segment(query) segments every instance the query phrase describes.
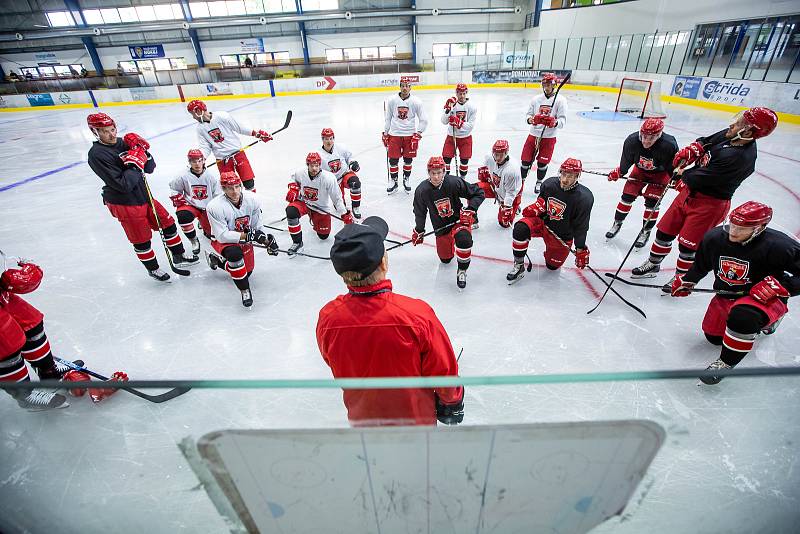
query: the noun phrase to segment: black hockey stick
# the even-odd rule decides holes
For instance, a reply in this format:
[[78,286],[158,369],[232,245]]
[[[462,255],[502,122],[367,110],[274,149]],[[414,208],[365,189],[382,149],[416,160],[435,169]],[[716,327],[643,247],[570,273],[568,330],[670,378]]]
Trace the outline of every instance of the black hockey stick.
[[[726,296],[736,296],[740,297],[746,295],[746,293],[736,292],[735,291],[698,288],[692,288],[690,292],[703,293],[711,293]],[[635,282],[616,276],[611,273],[605,273],[605,277],[614,278],[625,284],[632,286],[663,289],[663,285],[639,283]]]
[[[156,395],[150,395],[132,388],[123,387],[122,389],[134,395],[154,403],[162,403],[175,398],[189,391],[192,388],[186,387],[180,387],[172,389],[162,394]],[[110,379],[100,374],[78,365],[71,361],[62,359],[58,357],[54,357],[55,360],[73,369],[87,374],[104,381],[109,381]]]
[[[271,137],[278,133],[288,128],[290,124],[293,114],[290,109],[287,113],[284,125],[276,131],[270,133]],[[261,141],[258,139],[252,142],[240,149],[236,152],[228,156],[228,159],[239,152],[243,152],[246,150],[259,143]],[[210,164],[205,167],[210,168],[216,165],[219,160],[216,160]]]
[[[306,206],[311,210],[320,213],[324,214],[344,222],[342,218],[334,214],[327,212],[327,211],[315,206],[313,206],[307,202],[303,199],[301,199]],[[386,241],[395,244],[401,244],[397,241],[386,238],[383,239]],[[355,222],[355,224],[362,224],[359,222]]]
[[164,247],[170,268],[174,273],[183,276],[190,276],[190,271],[188,270],[179,268],[174,264],[171,252],[166,242],[166,239],[164,235],[162,226],[156,209],[154,200],[147,180],[143,172],[142,177],[147,194],[151,209],[155,218],[161,240]]
[[[455,225],[459,221],[455,221],[437,229],[432,230],[423,234],[423,238],[428,236],[438,231],[446,229]],[[386,249],[386,252],[403,246],[413,242],[413,238],[405,241],[392,246]]]
[[[569,72],[562,80],[559,84],[554,93],[553,102],[553,108],[555,108],[556,101],[559,93],[561,89],[571,77],[571,72]],[[543,137],[544,132],[546,128],[543,124],[542,126],[542,131],[537,138],[535,146],[536,149],[533,155],[533,159],[537,157],[540,145],[541,140]]]
[[[279,252],[284,253],[288,255],[296,255],[305,256],[318,259],[325,260],[330,260],[330,257],[326,257],[309,254],[302,252],[297,252],[291,253],[287,250],[279,249],[275,249]],[[252,242],[251,245],[258,248],[268,249],[268,246],[257,242]]]

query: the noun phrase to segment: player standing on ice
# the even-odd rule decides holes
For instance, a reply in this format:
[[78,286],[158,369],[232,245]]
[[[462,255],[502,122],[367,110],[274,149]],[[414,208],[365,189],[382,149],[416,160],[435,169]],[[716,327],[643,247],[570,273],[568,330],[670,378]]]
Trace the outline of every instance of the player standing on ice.
[[332,128],[324,128],[321,133],[322,141],[322,150],[320,154],[322,161],[322,169],[335,175],[344,201],[344,189],[348,188],[350,192],[352,214],[357,219],[361,218],[360,206],[361,202],[361,183],[357,174],[361,167],[353,157],[352,152],[340,144],[335,144],[335,136]]
[[354,220],[351,214],[346,208],[344,204],[341,191],[335,176],[330,172],[321,169],[322,158],[317,152],[310,152],[306,158],[306,166],[296,171],[288,185],[286,200],[289,204],[286,209],[288,227],[293,243],[288,251],[290,257],[303,248],[302,229],[300,222],[301,217],[308,214],[311,220],[312,225],[319,238],[323,240],[327,239],[331,231],[331,214],[339,215],[345,224],[353,224]]
[[176,210],[176,216],[182,230],[193,246],[193,252],[196,256],[200,251],[200,243],[195,229],[194,222],[197,218],[206,237],[211,240],[211,228],[206,212],[206,208],[210,200],[221,193],[219,179],[214,172],[206,169],[204,156],[199,149],[190,149],[187,155],[189,166],[181,175],[173,179],[170,183],[171,192],[170,198]]
[[[426,218],[429,214],[436,237],[436,245],[437,253],[442,263],[449,263],[455,255],[457,259],[457,286],[462,289],[466,287],[466,272],[470,263],[472,243],[472,226],[478,209],[485,197],[483,190],[475,184],[471,184],[457,177],[445,174],[445,164],[443,158],[436,156],[430,158],[427,165],[428,179],[421,182],[416,188],[413,203],[413,210],[415,218],[415,226],[412,232],[412,242],[414,246],[422,244],[424,240]],[[467,199],[467,207],[462,207],[461,198]]]
[[206,252],[206,258],[211,269],[221,268],[227,271],[240,291],[243,306],[248,307],[252,306],[253,300],[249,282],[249,278],[254,268],[253,241],[266,246],[269,255],[277,255],[278,246],[272,234],[265,234],[261,229],[261,209],[259,201],[253,192],[244,190],[240,178],[231,170],[220,174],[220,182],[223,193],[210,201],[206,208],[213,235],[212,246],[216,253]]
[[158,231],[157,216],[162,228],[165,241],[172,255],[174,266],[185,267],[198,263],[198,256],[185,256],[185,251],[174,220],[157,200],[152,201],[158,214],[153,213],[144,181],[144,172],[152,173],[157,165],[148,151],[150,144],[136,133],[129,133],[118,139],[115,121],[105,113],[95,113],[87,117],[88,126],[97,139],[93,144],[88,154],[88,163],[91,168],[104,183],[102,190],[103,201],[111,213],[120,223],[137,256],[152,277],[160,281],[169,281],[169,275],[160,269],[156,256],[151,247],[152,231]]
[[472,131],[474,127],[477,115],[477,108],[469,101],[467,84],[459,83],[456,87],[456,96],[448,98],[444,106],[444,110],[441,117],[441,123],[447,125],[447,136],[443,145],[442,154],[446,166],[445,173],[450,175],[450,165],[457,148],[459,158],[458,175],[463,178],[467,175],[469,161],[472,155]]
[[187,110],[194,119],[198,121],[197,132],[198,139],[201,149],[205,154],[212,152],[217,161],[217,165],[220,173],[233,171],[237,173],[246,189],[255,192],[255,178],[254,173],[237,134],[252,136],[265,143],[273,139],[269,133],[263,130],[252,129],[242,124],[227,112],[223,111],[210,112],[202,100],[191,100],[187,106]]
[[513,284],[524,276],[524,260],[531,237],[541,237],[546,247],[543,253],[546,267],[551,270],[557,270],[562,266],[570,251],[569,247],[575,242],[575,266],[583,270],[589,263],[589,250],[586,244],[586,238],[594,199],[590,190],[578,182],[582,169],[582,161],[568,157],[562,164],[559,176],[549,178],[543,182],[537,201],[526,207],[522,212],[523,217],[515,223],[513,230],[513,256],[514,264],[507,276],[508,284]]
[[[678,237],[679,256],[677,260],[676,276],[687,272],[692,265],[700,242],[707,231],[724,221],[730,206],[730,200],[741,183],[754,172],[757,155],[756,139],[769,135],[777,127],[778,117],[772,110],[762,107],[753,107],[737,115],[729,127],[707,137],[702,137],[676,153],[673,163],[674,168],[683,167],[695,163],[693,168],[683,171],[676,187],[679,193],[657,225],[657,233],[648,258],[642,265],[632,270],[632,277],[637,278],[653,277],[659,272],[661,263],[671,250],[673,240]],[[672,279],[663,286],[668,292],[672,283]]]
[[[715,276],[714,289],[740,292],[742,297],[715,295],[709,304],[702,325],[702,329],[708,341],[715,345],[721,345],[720,357],[708,366],[708,370],[725,370],[735,367],[750,351],[759,332],[772,335],[788,310],[787,303],[789,297],[800,294],[800,244],[784,233],[767,228],[773,213],[772,208],[759,202],[749,201],[731,211],[729,224],[714,228],[704,235],[693,264],[687,273],[676,275],[670,289],[672,296],[681,297],[689,295],[696,284],[712,270]],[[707,384],[717,384],[722,377],[704,378],[700,380]]]
[[410,179],[413,160],[416,156],[420,139],[427,126],[427,118],[421,101],[415,96],[411,96],[411,82],[408,76],[400,76],[400,92],[389,101],[385,111],[385,123],[382,138],[384,146],[388,149],[390,181],[387,187],[387,193],[391,194],[397,191],[398,185],[399,159],[403,157],[403,186],[406,192],[411,192]]
[[491,154],[485,157],[484,166],[478,168],[478,185],[484,192],[486,198],[499,198],[500,206],[498,212],[498,222],[503,229],[510,227],[521,203],[523,183],[517,162],[510,159],[509,154],[509,144],[507,140],[497,140],[493,145]]
[[[330,253],[334,268],[348,288],[348,293],[337,297],[320,310],[316,331],[317,342],[322,356],[336,378],[352,378],[412,376],[458,376],[458,364],[448,335],[431,307],[422,301],[393,293],[391,281],[387,278],[388,256],[383,245],[389,228],[383,219],[372,216],[365,219],[362,225],[347,225],[336,234]],[[446,425],[462,423],[464,407],[464,388],[459,386],[447,388],[344,389],[343,396],[350,422],[355,426],[376,425],[433,425],[438,420]]]
[[537,163],[537,181],[533,192],[539,193],[542,182],[546,176],[548,165],[551,160],[556,140],[557,130],[565,126],[568,109],[565,97],[554,98],[557,79],[556,75],[552,73],[543,73],[542,82],[543,93],[534,97],[531,102],[527,114],[527,123],[531,125],[530,131],[523,148],[521,158],[521,176],[525,181],[535,156]]
[[658,218],[660,199],[671,178],[673,160],[678,148],[675,138],[668,134],[663,134],[664,124],[663,120],[655,118],[648,118],[642,124],[639,131],[629,135],[624,142],[620,165],[608,174],[608,181],[617,181],[633,166],[630,177],[625,183],[620,201],[617,206],[612,226],[606,234],[606,239],[612,239],[617,235],[634,202],[638,196],[645,196],[642,229],[636,239],[635,248],[644,247]]

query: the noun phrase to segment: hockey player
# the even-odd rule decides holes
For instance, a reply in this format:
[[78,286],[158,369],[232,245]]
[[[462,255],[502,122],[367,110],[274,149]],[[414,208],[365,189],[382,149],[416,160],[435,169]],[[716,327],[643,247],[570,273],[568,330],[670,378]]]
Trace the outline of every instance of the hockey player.
[[656,118],[648,118],[642,124],[638,132],[631,133],[625,140],[619,166],[608,174],[608,181],[617,181],[634,165],[629,178],[625,183],[620,201],[617,206],[612,227],[606,234],[606,239],[612,239],[617,235],[634,202],[638,196],[644,196],[645,205],[642,228],[635,242],[635,249],[644,247],[657,220],[659,212],[659,201],[671,178],[673,158],[678,150],[677,142],[673,136],[663,133],[664,121]]
[[176,216],[182,230],[193,246],[193,254],[197,255],[200,251],[200,242],[197,236],[194,224],[195,219],[198,220],[205,236],[211,239],[211,228],[206,212],[206,207],[212,198],[220,194],[219,179],[213,171],[206,170],[204,157],[200,149],[190,149],[187,155],[189,166],[181,175],[170,181],[171,194],[170,198],[176,210]]
[[[593,196],[590,190],[578,182],[582,169],[582,161],[568,157],[562,164],[559,176],[549,178],[543,182],[537,201],[526,207],[522,212],[523,217],[515,223],[513,230],[513,256],[514,264],[507,276],[508,283],[513,284],[524,276],[524,259],[531,238],[538,237],[543,239],[545,246],[543,254],[546,267],[551,270],[557,270],[562,266],[569,253],[569,248],[575,242],[575,266],[583,270],[589,263],[589,250],[586,244],[586,239],[593,202]],[[553,234],[559,237],[568,247],[565,247]]]
[[[693,264],[687,273],[676,276],[669,290],[673,297],[683,297],[689,295],[697,283],[713,270],[715,276],[714,289],[739,292],[742,296],[715,295],[709,304],[701,326],[708,341],[721,347],[720,357],[708,366],[708,370],[725,370],[736,366],[752,348],[758,333],[773,334],[787,310],[787,298],[800,294],[800,244],[785,234],[767,227],[773,212],[769,206],[749,200],[731,212],[728,224],[709,230],[702,239]],[[722,377],[704,378],[700,380],[707,384],[717,384]]]
[[242,124],[227,112],[223,111],[210,112],[202,100],[191,100],[187,106],[187,110],[194,119],[198,121],[197,134],[200,147],[204,154],[212,152],[217,161],[219,172],[234,171],[239,175],[245,188],[255,193],[255,178],[254,173],[237,134],[252,136],[265,143],[274,139],[267,131],[252,129]]
[[286,208],[288,227],[293,243],[288,251],[290,257],[294,257],[296,252],[303,248],[302,229],[300,222],[301,217],[308,214],[313,227],[319,238],[323,240],[327,239],[331,231],[331,214],[339,215],[345,224],[353,224],[354,220],[350,212],[346,209],[342,197],[342,193],[337,183],[336,177],[330,172],[321,169],[321,156],[316,152],[310,152],[306,158],[306,166],[296,171],[288,185],[286,200],[289,204]]
[[557,130],[566,126],[567,104],[564,97],[555,99],[555,88],[558,78],[552,73],[544,73],[542,77],[543,94],[537,96],[532,99],[527,114],[527,123],[531,125],[530,131],[523,148],[521,158],[521,176],[525,181],[535,156],[537,163],[537,181],[534,189],[534,193],[539,193],[542,181],[546,175],[548,165],[551,160],[556,140]]
[[[653,277],[659,271],[662,261],[670,252],[673,240],[678,237],[679,256],[677,260],[676,275],[686,273],[694,262],[695,253],[704,234],[709,230],[723,221],[730,207],[730,200],[741,183],[754,172],[757,153],[755,140],[768,135],[776,128],[778,120],[776,114],[768,108],[753,107],[737,115],[729,127],[707,137],[702,137],[676,153],[673,162],[673,168],[683,167],[695,163],[693,168],[683,171],[676,187],[679,193],[657,225],[657,233],[648,258],[642,265],[633,269],[631,274],[636,278]],[[672,279],[664,287],[671,288]]]
[[206,208],[213,235],[212,246],[216,253],[206,253],[206,258],[211,269],[221,268],[227,271],[240,291],[243,306],[249,307],[254,304],[248,278],[254,269],[253,241],[266,246],[269,255],[277,255],[278,246],[272,234],[265,234],[261,229],[261,208],[258,199],[254,193],[243,190],[242,182],[235,172],[227,171],[220,174],[220,182],[223,194],[211,199]]
[[360,206],[361,200],[361,183],[357,174],[360,169],[359,163],[354,159],[351,151],[341,144],[335,144],[335,136],[332,128],[324,128],[321,133],[322,141],[322,150],[320,154],[322,161],[322,169],[335,175],[344,200],[344,188],[350,189],[351,208],[353,216],[357,219],[361,218]]
[[88,163],[91,168],[104,183],[102,190],[103,201],[111,213],[120,223],[137,256],[152,277],[160,281],[168,281],[169,275],[159,268],[159,264],[151,247],[152,231],[157,231],[159,221],[176,267],[184,267],[196,264],[199,258],[195,255],[187,256],[174,220],[157,200],[152,201],[157,211],[158,223],[151,207],[144,181],[144,172],[152,173],[157,165],[148,151],[150,144],[136,133],[129,133],[118,139],[115,122],[106,113],[95,113],[87,117],[88,126],[97,138],[88,153]]
[[498,222],[503,229],[510,227],[521,203],[523,184],[519,171],[519,165],[509,157],[509,144],[507,140],[497,140],[493,145],[491,155],[486,155],[484,165],[478,168],[478,185],[484,192],[486,198],[499,198],[500,206],[498,212]]
[[[457,376],[458,363],[446,331],[430,306],[423,301],[392,293],[392,282],[387,278],[388,257],[383,246],[389,227],[380,217],[367,217],[362,225],[347,225],[336,234],[330,253],[333,266],[348,288],[348,293],[329,302],[320,310],[316,331],[317,342],[323,358],[336,378],[415,376]],[[439,421],[446,424],[462,423],[464,407],[464,388],[459,386],[446,388],[345,389],[342,396],[352,425],[432,425]]]
[[[427,165],[428,180],[423,180],[417,187],[414,194],[413,209],[415,220],[415,226],[412,232],[412,242],[414,246],[423,244],[426,220],[429,213],[432,226],[435,231],[437,253],[442,263],[449,263],[455,255],[457,259],[457,286],[462,290],[466,285],[466,272],[470,263],[472,240],[472,226],[478,209],[485,197],[483,190],[475,184],[471,184],[457,177],[445,174],[445,164],[443,158],[436,156],[430,158]],[[467,207],[462,207],[461,198],[467,199]]]
[[447,125],[448,134],[443,145],[442,154],[446,166],[445,173],[450,175],[450,165],[457,148],[459,158],[458,175],[464,179],[467,174],[469,161],[472,155],[472,133],[477,115],[477,110],[473,104],[469,102],[467,84],[459,83],[456,87],[456,96],[448,98],[444,106],[444,110],[441,117],[441,123]]
[[388,102],[385,112],[385,123],[382,138],[383,144],[388,150],[390,177],[390,181],[387,187],[387,193],[391,194],[397,191],[398,184],[399,158],[403,157],[403,186],[406,192],[411,192],[410,179],[413,160],[416,156],[420,139],[427,126],[427,118],[421,101],[416,97],[411,95],[411,82],[409,77],[401,76],[400,81],[400,92]]

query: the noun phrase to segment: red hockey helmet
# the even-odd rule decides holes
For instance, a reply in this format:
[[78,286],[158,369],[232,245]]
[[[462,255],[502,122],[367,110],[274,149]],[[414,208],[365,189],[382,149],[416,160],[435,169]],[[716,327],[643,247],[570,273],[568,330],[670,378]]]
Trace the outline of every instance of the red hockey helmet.
[[332,138],[335,137],[334,132],[331,128],[324,128],[321,132],[321,138],[330,137]]
[[644,135],[656,135],[661,134],[664,128],[664,120],[657,118],[649,118],[644,121],[640,127],[640,133]]
[[743,227],[757,227],[768,224],[771,220],[773,213],[772,207],[762,203],[754,201],[748,201],[731,211],[729,219],[732,224]]
[[553,84],[557,83],[557,76],[553,73],[551,72],[547,72],[542,74],[542,83],[548,82]]
[[225,171],[220,174],[220,182],[221,186],[234,186],[242,183],[240,177],[233,171]]
[[582,163],[580,160],[573,158],[568,158],[560,165],[560,172],[571,172],[576,173],[580,175],[582,171]]
[[459,93],[464,93],[468,92],[468,88],[466,84],[464,83],[458,83],[456,86],[456,92]]
[[19,268],[6,269],[0,276],[0,290],[18,294],[24,294],[31,293],[39,287],[43,277],[43,271],[38,265],[21,260],[17,263]]
[[115,122],[110,116],[105,113],[98,113],[90,114],[87,118],[87,123],[90,129],[104,127],[112,126],[116,126]]
[[508,153],[509,149],[509,141],[500,139],[502,140],[496,140],[492,147],[492,152],[494,153],[503,152]]
[[428,171],[440,169],[443,170],[445,169],[445,164],[444,159],[440,156],[433,156],[428,160],[427,167]]
[[757,139],[769,135],[776,127],[778,122],[778,118],[774,111],[765,107],[754,107],[744,111],[743,116],[746,122],[751,128],[751,139]]
[[190,161],[200,159],[205,159],[205,158],[201,150],[197,149],[190,149],[187,154],[187,159]]
[[196,99],[189,102],[187,106],[187,111],[194,115],[198,110],[203,112],[207,111],[207,107],[205,103],[200,100]]
[[321,156],[316,152],[309,152],[306,158],[306,164],[308,165],[314,163],[321,165]]

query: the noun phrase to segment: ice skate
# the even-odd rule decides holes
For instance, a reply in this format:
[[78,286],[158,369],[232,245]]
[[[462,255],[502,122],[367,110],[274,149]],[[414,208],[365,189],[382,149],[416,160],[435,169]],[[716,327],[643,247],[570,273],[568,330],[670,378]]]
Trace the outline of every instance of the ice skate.
[[218,268],[223,268],[224,266],[219,256],[212,252],[204,251],[205,258],[208,265],[211,270],[215,270]]
[[166,282],[170,280],[170,276],[160,268],[148,271],[149,276],[159,281]]
[[[727,370],[733,368],[725,363],[720,359],[718,359],[712,363],[705,369],[709,371],[720,370]],[[703,384],[710,385],[714,385],[719,383],[724,377],[713,376],[711,377],[701,377],[700,380]]]
[[293,243],[289,248],[287,252],[289,257],[292,258],[296,257],[298,252],[303,249],[303,242],[301,241],[302,242]]
[[360,206],[352,206],[351,212],[355,219],[361,219],[361,217]]
[[252,306],[253,302],[252,294],[250,289],[243,289],[241,291],[242,305],[248,308]]
[[[49,368],[43,368],[33,367],[41,380],[50,379],[60,380],[69,371],[73,368],[55,359],[54,360],[54,365]],[[73,362],[76,366],[83,367],[84,365],[84,361],[79,359]]]
[[537,180],[535,185],[534,188],[534,193],[537,194],[539,193],[541,188],[542,182],[542,180]]
[[632,269],[631,277],[635,279],[642,278],[654,278],[660,270],[660,264],[653,263],[648,259],[641,265]]
[[665,283],[661,288],[662,292],[666,293],[667,294],[671,294],[672,292],[672,285],[675,279],[676,279],[676,275],[673,275],[668,282]]
[[56,392],[38,389],[30,389],[32,390],[14,391],[12,394],[20,407],[32,412],[42,411],[60,408],[65,408],[69,406],[66,397]]
[[196,236],[195,238],[190,240],[190,242],[192,246],[192,252],[195,256],[199,255],[199,254],[201,250],[201,245],[199,240]]
[[524,266],[524,262],[520,261],[515,261],[511,270],[506,276],[509,286],[515,283],[524,277],[524,273],[525,271]]
[[647,243],[649,239],[652,229],[642,229],[639,233],[634,244],[635,249],[640,249],[644,247]]
[[464,289],[466,286],[466,270],[464,269],[458,269],[457,274],[457,285],[459,289]]
[[394,193],[398,190],[398,180],[397,178],[394,178],[390,179],[389,184],[387,187],[386,192],[390,195]]
[[765,328],[761,330],[761,333],[765,335],[769,335],[774,334],[783,319],[783,317],[781,317],[773,323]]
[[605,234],[606,239],[613,239],[619,232],[621,228],[623,221],[615,220],[612,225],[610,229]]
[[195,265],[199,262],[199,257],[196,255],[187,256],[185,253],[181,255],[177,255],[173,257],[173,264],[177,267],[181,268],[190,266]]
[[410,176],[404,176],[403,179],[403,186],[406,193],[410,193],[411,189],[410,180]]

